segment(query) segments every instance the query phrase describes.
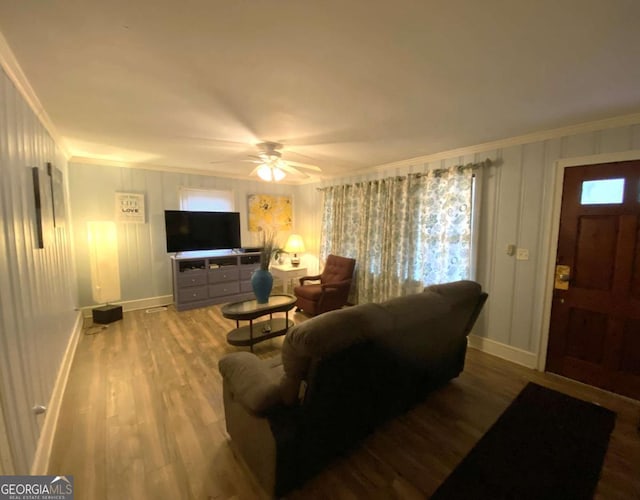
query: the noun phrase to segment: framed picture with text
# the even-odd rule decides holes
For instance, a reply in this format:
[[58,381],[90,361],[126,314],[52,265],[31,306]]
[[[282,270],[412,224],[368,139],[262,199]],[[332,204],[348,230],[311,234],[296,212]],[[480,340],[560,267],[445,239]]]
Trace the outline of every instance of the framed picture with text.
[[116,211],[115,218],[115,222],[126,223],[134,223],[145,224],[145,198],[144,194],[132,193],[122,193],[116,192],[115,207]]

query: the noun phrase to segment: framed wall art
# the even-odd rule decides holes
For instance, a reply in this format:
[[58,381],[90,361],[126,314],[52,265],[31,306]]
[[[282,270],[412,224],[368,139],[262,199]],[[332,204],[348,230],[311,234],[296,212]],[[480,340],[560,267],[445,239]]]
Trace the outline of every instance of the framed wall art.
[[115,207],[116,211],[115,218],[115,222],[128,223],[134,223],[145,224],[145,198],[144,194],[132,193],[121,193],[117,192],[115,200]]
[[36,248],[44,248],[43,221],[41,187],[39,167],[32,167],[32,177],[35,211],[35,236]]
[[64,227],[66,219],[66,215],[64,195],[63,175],[61,171],[53,166],[51,163],[47,163],[47,172],[49,176],[52,200],[52,211],[54,227]]
[[292,198],[289,196],[285,196],[261,194],[252,194],[248,196],[248,219],[249,231],[254,232],[263,230],[278,231],[292,231]]

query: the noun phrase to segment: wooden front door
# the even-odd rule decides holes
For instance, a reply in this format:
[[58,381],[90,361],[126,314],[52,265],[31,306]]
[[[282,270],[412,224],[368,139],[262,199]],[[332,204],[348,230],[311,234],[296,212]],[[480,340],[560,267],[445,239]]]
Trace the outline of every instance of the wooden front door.
[[556,270],[547,355],[546,370],[640,400],[640,160],[565,168],[556,265]]

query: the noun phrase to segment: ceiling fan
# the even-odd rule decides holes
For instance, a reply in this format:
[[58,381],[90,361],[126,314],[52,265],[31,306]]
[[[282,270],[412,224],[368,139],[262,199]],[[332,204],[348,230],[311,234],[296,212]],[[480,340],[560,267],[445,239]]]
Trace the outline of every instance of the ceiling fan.
[[307,173],[299,171],[302,169],[321,172],[320,168],[316,166],[288,160],[283,160],[281,151],[284,146],[280,143],[267,141],[256,145],[259,152],[257,155],[249,155],[250,161],[259,164],[249,175],[256,175],[266,182],[276,182],[282,180],[288,173],[305,177],[310,177]]

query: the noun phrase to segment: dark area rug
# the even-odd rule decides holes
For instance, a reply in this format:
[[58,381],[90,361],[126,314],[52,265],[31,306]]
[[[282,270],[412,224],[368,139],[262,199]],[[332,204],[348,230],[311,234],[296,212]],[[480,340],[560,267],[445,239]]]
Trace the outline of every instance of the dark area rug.
[[535,384],[529,383],[482,438],[431,497],[436,500],[451,499],[537,499],[589,499],[593,497],[616,416],[612,411]]

